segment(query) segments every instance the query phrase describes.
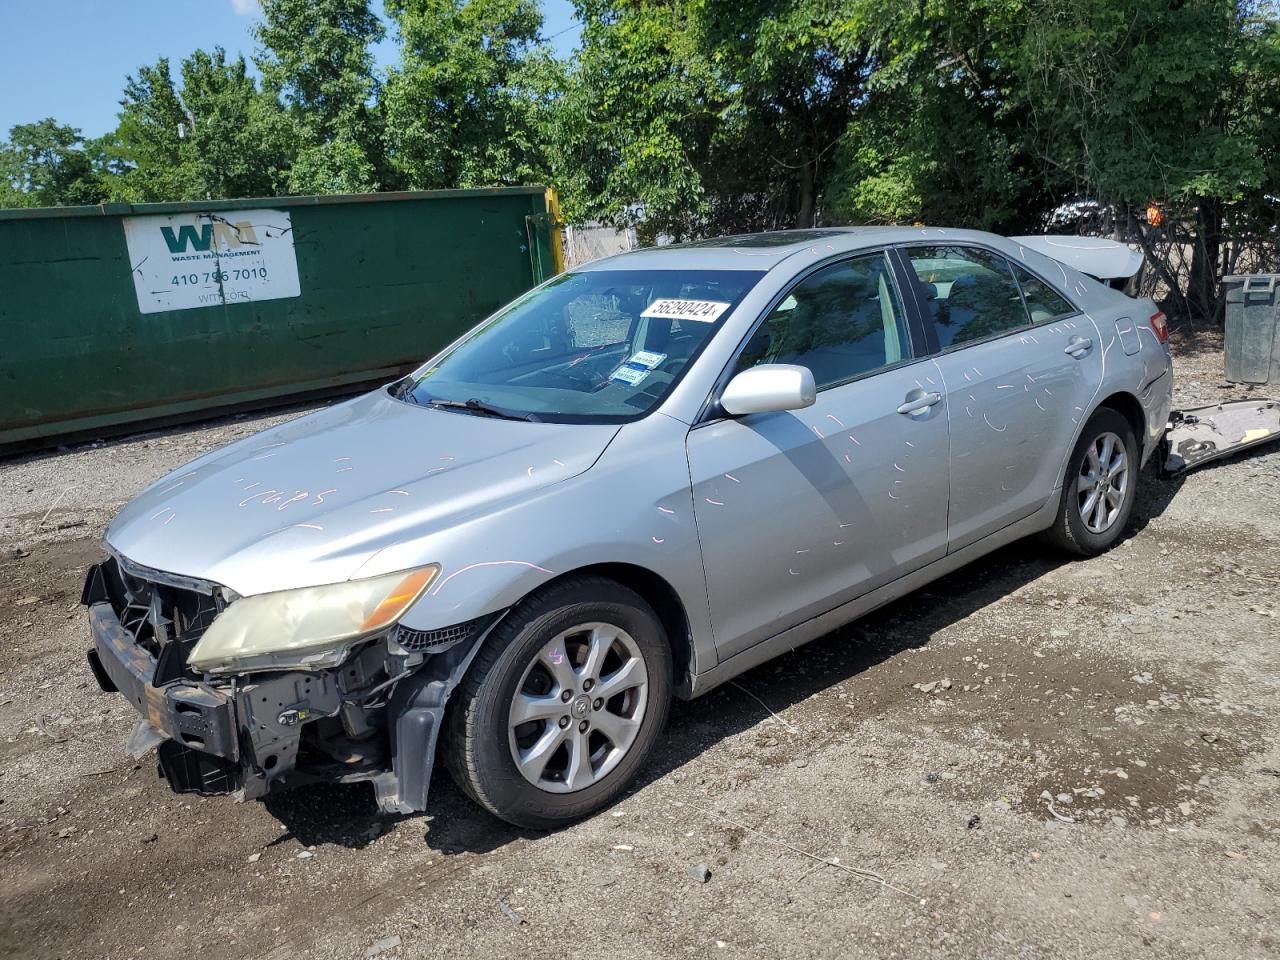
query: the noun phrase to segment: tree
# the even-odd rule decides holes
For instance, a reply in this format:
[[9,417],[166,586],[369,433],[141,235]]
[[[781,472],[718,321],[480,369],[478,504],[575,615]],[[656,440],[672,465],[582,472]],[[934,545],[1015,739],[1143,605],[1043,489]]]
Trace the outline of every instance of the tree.
[[835,0],[673,0],[580,0],[578,10],[584,22],[582,50],[574,63],[560,115],[556,155],[563,157],[557,182],[570,184],[568,210],[611,221],[637,219],[644,234],[681,236],[813,225],[821,214],[843,137],[862,111],[874,65],[872,51],[856,28],[860,6]]
[[283,185],[288,146],[279,135],[273,115],[279,109],[258,91],[242,56],[230,62],[220,47],[209,53],[199,50],[181,62],[182,89],[175,88],[167,58],[141,68],[126,84],[119,125],[107,145],[108,154],[125,167],[113,179],[113,197],[133,202],[271,196]]
[[[1250,0],[1219,0],[1166,4],[1138,0],[1043,0],[1035,5],[1017,66],[1031,118],[1031,138],[1044,162],[1046,175],[1068,191],[1098,199],[1115,213],[1120,230],[1147,243],[1149,257],[1162,271],[1177,312],[1206,319],[1216,317],[1218,279],[1226,266],[1225,230],[1232,216],[1253,197],[1252,206],[1276,186],[1275,149],[1280,102],[1280,38],[1273,8]],[[1136,214],[1153,201],[1166,207],[1169,230],[1142,231]],[[1177,246],[1191,246],[1190,264],[1181,265],[1155,246],[1171,233],[1181,235]],[[1276,204],[1272,199],[1270,221],[1274,228]],[[1186,268],[1185,290],[1177,273]]]
[[849,127],[837,152],[829,212],[838,218],[876,222],[920,221],[1007,232],[1031,230],[1053,203],[1026,144],[1025,110],[1017,95],[1020,80],[1015,71],[1019,45],[1026,28],[1028,0],[929,0],[910,4],[895,0],[856,0],[844,31],[867,45],[874,64],[856,122]]
[[660,4],[639,0],[578,0],[576,9],[583,23],[582,47],[571,66],[566,92],[557,108],[553,162],[554,180],[564,193],[565,213],[570,220],[596,220],[618,224],[635,223],[646,239],[665,234],[678,239],[713,231],[716,178],[710,164],[713,141],[731,106],[731,92],[703,48],[693,5],[687,0]]
[[97,204],[105,198],[102,178],[79,130],[70,126],[57,124],[51,117],[33,123],[16,125],[10,129],[8,141],[0,145],[0,207],[23,207]]
[[[856,5],[820,0],[707,0],[698,8],[707,52],[733,95],[733,104],[715,138],[719,148],[713,161],[717,169],[733,175],[718,190],[726,196],[769,197],[769,219],[774,223],[805,228],[813,225],[833,167],[832,155],[866,99],[865,85],[874,68],[874,58],[864,38]],[[759,226],[744,209],[748,227]]]
[[385,94],[387,146],[391,164],[411,188],[448,188],[537,182],[546,178],[546,130],[561,74],[546,45],[538,39],[543,20],[536,0],[392,0],[387,8],[395,20],[402,47],[401,66],[389,72]]
[[264,90],[272,97],[281,99],[286,109],[276,136],[298,144],[288,177],[287,188],[294,193],[362,192],[381,189],[387,176],[381,148],[381,119],[377,105],[379,85],[374,74],[371,45],[382,39],[385,30],[366,0],[262,0],[262,19],[254,31],[264,50],[256,61],[263,75]]

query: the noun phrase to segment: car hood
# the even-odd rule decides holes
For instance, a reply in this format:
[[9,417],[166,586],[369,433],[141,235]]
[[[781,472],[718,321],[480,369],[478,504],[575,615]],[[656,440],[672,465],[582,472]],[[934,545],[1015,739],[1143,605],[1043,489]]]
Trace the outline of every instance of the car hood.
[[380,390],[270,429],[207,455],[153,483],[118,514],[105,536],[109,548],[137,565],[221,584],[245,595],[348,580],[381,549],[455,525],[473,514],[584,472],[596,461],[619,428],[614,425],[529,423],[438,410],[405,403]]

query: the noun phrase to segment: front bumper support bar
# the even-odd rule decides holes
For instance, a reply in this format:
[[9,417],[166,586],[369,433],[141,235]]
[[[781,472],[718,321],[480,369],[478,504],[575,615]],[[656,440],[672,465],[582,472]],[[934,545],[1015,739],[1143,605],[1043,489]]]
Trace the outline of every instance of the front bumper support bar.
[[105,692],[120,691],[152,725],[178,744],[235,762],[239,756],[233,707],[228,695],[201,684],[177,682],[158,687],[153,684],[156,662],[121,625],[109,602],[102,600],[88,607],[95,646],[88,651],[89,666]]

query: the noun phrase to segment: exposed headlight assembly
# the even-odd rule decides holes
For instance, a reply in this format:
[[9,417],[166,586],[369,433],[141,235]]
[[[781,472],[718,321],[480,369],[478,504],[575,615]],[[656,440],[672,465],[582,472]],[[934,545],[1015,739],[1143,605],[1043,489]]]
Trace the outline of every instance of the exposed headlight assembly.
[[421,568],[341,583],[236,598],[214,620],[191,652],[188,663],[199,672],[244,672],[256,669],[311,669],[334,666],[343,661],[354,644],[393,625],[424,592],[439,572],[438,564]]

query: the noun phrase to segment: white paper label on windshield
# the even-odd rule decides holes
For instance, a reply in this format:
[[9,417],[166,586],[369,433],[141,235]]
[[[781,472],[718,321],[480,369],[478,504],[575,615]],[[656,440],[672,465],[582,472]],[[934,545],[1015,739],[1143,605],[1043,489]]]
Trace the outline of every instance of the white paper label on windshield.
[[625,365],[614,372],[610,379],[616,381],[622,382],[632,386],[636,386],[649,376],[651,371],[647,369],[638,369]]
[[627,362],[629,364],[636,364],[651,370],[659,366],[666,358],[666,354],[648,351],[640,351],[633,355]]
[[699,300],[675,299],[659,299],[650,304],[641,314],[642,317],[689,320],[712,323],[729,308],[730,304],[722,302]]

